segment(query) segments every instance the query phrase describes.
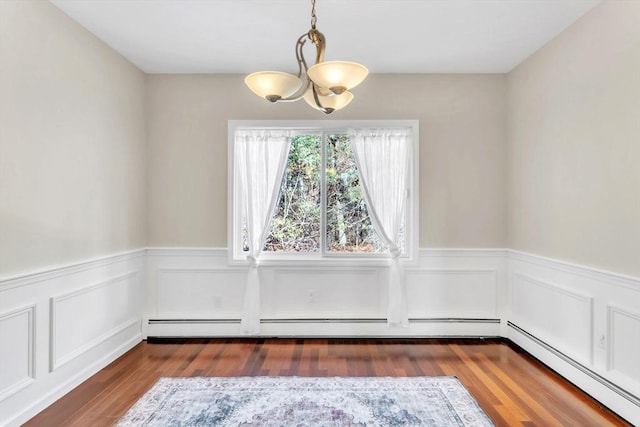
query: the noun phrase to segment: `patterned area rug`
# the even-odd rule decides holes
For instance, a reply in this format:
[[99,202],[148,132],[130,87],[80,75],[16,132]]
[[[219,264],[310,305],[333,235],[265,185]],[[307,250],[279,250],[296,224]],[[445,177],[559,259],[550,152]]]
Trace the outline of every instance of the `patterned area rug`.
[[298,377],[182,377],[178,378],[161,378],[125,415],[118,423],[117,427],[146,426],[345,426],[492,426],[494,425],[456,377],[348,377],[314,378]]

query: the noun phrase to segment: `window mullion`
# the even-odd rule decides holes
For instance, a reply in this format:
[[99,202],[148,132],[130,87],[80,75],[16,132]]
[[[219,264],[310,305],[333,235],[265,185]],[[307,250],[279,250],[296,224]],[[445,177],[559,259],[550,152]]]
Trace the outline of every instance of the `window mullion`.
[[323,258],[326,256],[327,230],[327,200],[326,165],[326,140],[327,136],[324,130],[321,133],[321,169],[320,173],[321,185],[321,196],[320,205],[321,209],[320,222],[320,229],[321,233],[320,238],[320,243],[321,247],[320,253]]

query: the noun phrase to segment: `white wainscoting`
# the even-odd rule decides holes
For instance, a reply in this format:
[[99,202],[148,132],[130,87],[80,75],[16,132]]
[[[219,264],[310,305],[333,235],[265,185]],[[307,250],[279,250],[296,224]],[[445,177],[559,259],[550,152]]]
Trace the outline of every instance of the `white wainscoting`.
[[[418,264],[406,267],[410,322],[409,328],[390,328],[386,326],[387,269],[383,264],[272,263],[261,267],[262,287],[262,336],[330,336],[423,337],[502,336],[511,340],[631,422],[640,426],[640,280],[515,251],[496,249],[421,249]],[[225,248],[148,248],[0,281],[0,417],[0,426],[18,426],[139,342],[142,337],[238,337],[247,268],[229,265]]]
[[0,280],[0,401],[0,426],[17,426],[32,417],[141,341],[141,310],[140,302],[144,269],[144,248],[35,273]]
[[[421,250],[418,264],[406,268],[410,323],[409,328],[389,328],[386,324],[387,284],[388,270],[384,260],[372,263],[341,263],[336,261],[322,264],[317,262],[273,263],[265,262],[261,267],[261,336],[500,336],[502,328],[500,319],[506,304],[506,250],[459,249],[455,250]],[[240,336],[239,321],[241,315],[247,268],[228,266],[226,248],[148,248],[147,253],[147,292],[149,296],[145,314],[145,334],[154,337],[197,336]]]
[[636,425],[640,425],[640,336],[640,280],[515,251],[509,251],[509,291],[511,299],[508,321],[507,337],[613,410]]

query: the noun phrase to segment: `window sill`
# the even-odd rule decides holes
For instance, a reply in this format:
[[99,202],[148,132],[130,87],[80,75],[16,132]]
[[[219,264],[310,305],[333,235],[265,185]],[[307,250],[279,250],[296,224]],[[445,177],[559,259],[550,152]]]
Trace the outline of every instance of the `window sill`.
[[[260,256],[259,263],[259,267],[288,267],[297,268],[314,267],[347,268],[365,268],[388,267],[390,258],[387,254],[381,254],[376,256],[355,256],[343,257],[339,256],[322,258],[305,256]],[[400,259],[403,266],[411,266],[415,265],[417,258],[413,258],[403,255]],[[248,266],[248,261],[241,259],[229,259],[230,265],[239,266]]]

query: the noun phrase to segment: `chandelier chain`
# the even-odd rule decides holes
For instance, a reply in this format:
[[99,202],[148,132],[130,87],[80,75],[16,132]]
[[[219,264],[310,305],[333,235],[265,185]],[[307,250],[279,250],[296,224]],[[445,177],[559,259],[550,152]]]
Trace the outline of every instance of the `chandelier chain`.
[[311,0],[312,5],[311,18],[311,25],[312,29],[315,29],[316,27],[317,18],[316,14],[315,7],[316,0]]

